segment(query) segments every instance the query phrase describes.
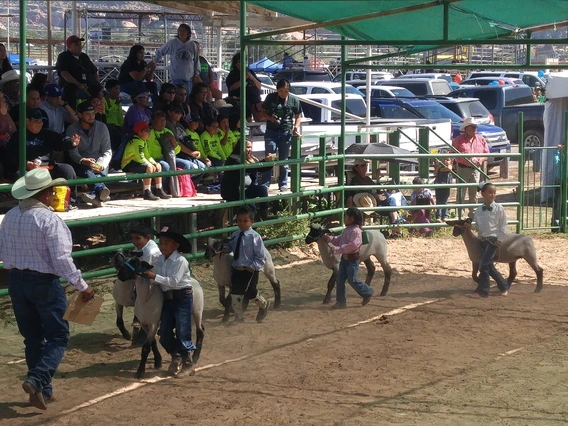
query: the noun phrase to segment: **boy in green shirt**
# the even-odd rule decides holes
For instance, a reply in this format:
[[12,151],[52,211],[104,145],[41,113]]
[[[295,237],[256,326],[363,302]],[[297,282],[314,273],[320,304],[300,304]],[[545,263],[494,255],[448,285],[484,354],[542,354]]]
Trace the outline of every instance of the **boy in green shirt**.
[[[162,166],[150,156],[146,142],[149,138],[150,134],[150,128],[146,122],[141,121],[135,124],[133,129],[135,136],[126,144],[121,165],[122,171],[132,173],[157,173],[162,171]],[[149,200],[156,201],[160,199],[170,199],[171,195],[166,194],[162,189],[162,177],[155,177],[155,190],[152,194],[151,187],[151,182],[152,178],[143,179],[144,189],[144,199]]]
[[120,85],[118,81],[113,79],[110,79],[105,83],[106,93],[103,100],[106,116],[106,122],[109,132],[111,140],[111,145],[113,152],[117,150],[121,143],[124,132],[123,133],[124,114],[122,109],[121,100],[119,96],[120,92]]
[[224,165],[224,154],[221,144],[219,132],[219,123],[214,119],[209,119],[204,122],[205,130],[201,135],[200,139],[205,151],[206,156],[211,160],[212,166],[218,167]]

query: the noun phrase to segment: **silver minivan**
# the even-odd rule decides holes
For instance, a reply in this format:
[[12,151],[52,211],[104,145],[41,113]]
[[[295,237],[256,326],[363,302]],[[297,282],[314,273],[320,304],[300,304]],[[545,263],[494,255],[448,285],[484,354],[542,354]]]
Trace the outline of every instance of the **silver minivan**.
[[381,81],[381,80],[374,82],[374,85],[392,85],[394,84],[398,87],[406,88],[416,96],[446,95],[452,91],[450,84],[446,80],[442,79],[416,78],[397,78],[390,81]]

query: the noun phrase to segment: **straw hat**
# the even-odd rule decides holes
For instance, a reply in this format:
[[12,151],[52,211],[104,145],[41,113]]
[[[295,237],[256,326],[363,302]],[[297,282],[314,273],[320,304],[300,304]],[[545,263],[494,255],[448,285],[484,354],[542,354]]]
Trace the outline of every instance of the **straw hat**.
[[40,192],[50,187],[66,185],[66,180],[61,178],[53,180],[48,170],[43,168],[38,168],[27,172],[25,176],[19,178],[13,186],[11,192],[13,197],[19,200],[27,199]]
[[20,77],[16,70],[10,70],[1,75],[3,76],[2,77],[0,81],[0,89],[2,89],[6,83],[19,80]]
[[358,207],[366,208],[371,207],[377,207],[377,202],[375,198],[372,193],[366,192],[361,192],[363,193],[358,193],[353,196],[353,203]]
[[475,126],[477,129],[478,125],[472,117],[466,117],[462,125],[460,126],[459,130],[463,132],[467,126]]

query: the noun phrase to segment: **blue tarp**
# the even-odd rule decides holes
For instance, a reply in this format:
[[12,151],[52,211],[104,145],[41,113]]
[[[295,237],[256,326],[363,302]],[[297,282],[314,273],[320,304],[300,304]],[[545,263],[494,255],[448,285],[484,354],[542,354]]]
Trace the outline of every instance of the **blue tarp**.
[[[8,57],[12,65],[19,65],[20,61],[20,56],[16,54],[10,53],[8,53]],[[35,64],[38,61],[35,59],[26,58],[26,64],[31,65]]]
[[263,57],[262,59],[248,66],[249,69],[255,72],[260,72],[264,71],[273,72],[280,70],[283,66],[274,62],[266,57]]

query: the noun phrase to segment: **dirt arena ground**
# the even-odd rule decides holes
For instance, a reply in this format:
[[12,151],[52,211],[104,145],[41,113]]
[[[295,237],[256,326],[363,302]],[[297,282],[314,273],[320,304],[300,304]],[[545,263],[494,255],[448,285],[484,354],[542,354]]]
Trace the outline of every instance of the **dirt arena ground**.
[[[329,274],[311,250],[304,247],[274,253],[283,290],[283,309],[270,312],[265,324],[255,324],[252,305],[245,324],[227,327],[220,324],[221,313],[209,265],[193,268],[206,291],[206,338],[197,374],[187,380],[170,379],[149,364],[145,383],[133,379],[140,351],[121,338],[114,324],[114,309],[110,293],[93,327],[73,325],[70,346],[53,384],[58,400],[44,413],[30,407],[20,385],[26,374],[22,341],[14,326],[8,323],[1,329],[0,364],[0,417],[2,425],[179,425],[183,424],[210,425],[554,425],[568,423],[568,343],[566,238],[543,236],[536,239],[540,262],[545,271],[545,290],[534,295],[535,275],[522,260],[519,264],[519,276],[508,297],[498,297],[496,291],[488,300],[473,300],[465,297],[475,287],[469,276],[470,265],[461,239],[450,238],[389,240],[390,260],[395,272],[388,297],[374,298],[365,308],[351,289],[348,294],[348,310],[332,311],[321,303]],[[373,280],[374,289],[381,289],[382,271]],[[268,295],[268,283],[263,278],[261,286]]]

